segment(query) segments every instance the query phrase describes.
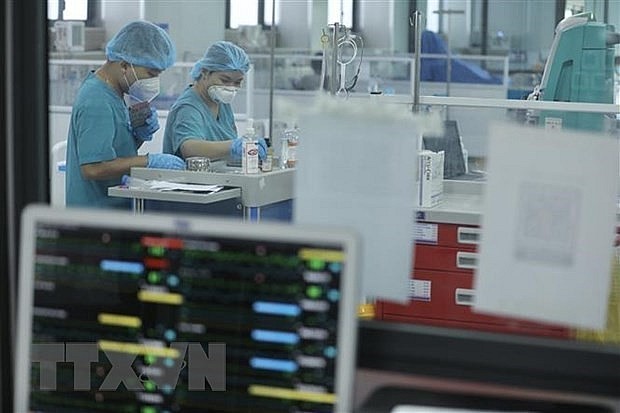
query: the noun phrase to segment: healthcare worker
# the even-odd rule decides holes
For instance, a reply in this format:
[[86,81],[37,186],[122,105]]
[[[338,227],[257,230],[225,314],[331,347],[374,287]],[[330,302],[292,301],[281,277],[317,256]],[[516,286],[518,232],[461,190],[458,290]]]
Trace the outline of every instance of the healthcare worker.
[[168,34],[158,26],[146,21],[135,21],[124,26],[106,45],[106,62],[95,71],[90,73],[80,87],[72,111],[67,144],[66,203],[68,207],[130,208],[130,199],[109,197],[107,193],[108,187],[120,184],[122,175],[130,173],[130,167],[142,167],[166,169],[185,169],[184,160],[169,154],[150,154],[138,156],[137,150],[144,141],[148,141],[159,128],[156,110],[147,106],[145,113],[146,119],[132,127],[127,105],[142,101],[149,102],[159,94],[159,76],[162,71],[173,65],[175,58],[175,48]]
[[[243,138],[240,138],[236,128],[231,104],[242,83],[250,65],[249,57],[241,48],[229,42],[219,41],[210,46],[202,59],[195,63],[190,73],[194,83],[187,88],[172,106],[167,119],[163,145],[163,152],[186,158],[193,156],[204,156],[214,159],[225,158],[230,155],[232,159],[241,159]],[[259,137],[259,159],[265,159],[267,147],[264,139]]]

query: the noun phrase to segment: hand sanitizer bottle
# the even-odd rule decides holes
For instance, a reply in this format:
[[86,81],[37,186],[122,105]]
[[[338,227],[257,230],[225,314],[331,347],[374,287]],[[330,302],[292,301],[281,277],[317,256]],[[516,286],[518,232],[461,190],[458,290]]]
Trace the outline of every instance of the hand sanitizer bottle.
[[254,127],[253,126],[253,119],[248,119],[248,126],[243,136],[242,153],[242,173],[249,174],[259,173],[259,167],[258,144]]

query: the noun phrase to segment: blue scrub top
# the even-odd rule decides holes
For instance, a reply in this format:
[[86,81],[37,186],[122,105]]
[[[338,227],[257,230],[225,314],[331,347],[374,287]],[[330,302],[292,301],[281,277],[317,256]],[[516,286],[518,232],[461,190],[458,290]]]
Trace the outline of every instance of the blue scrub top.
[[106,194],[108,187],[120,184],[120,178],[105,180],[90,180],[83,177],[80,169],[81,165],[98,162],[110,161],[120,157],[132,157],[137,156],[137,148],[132,134],[129,127],[129,116],[124,102],[112,88],[91,72],[84,81],[81,86],[73,106],[68,136],[66,166],[66,206],[105,208],[117,208],[130,209],[130,199],[110,197]]
[[180,148],[183,142],[189,139],[196,139],[210,141],[221,141],[234,139],[238,137],[232,109],[229,104],[219,104],[219,114],[217,120],[204,101],[193,88],[188,87],[171,107],[167,118],[163,144],[163,152],[176,155],[181,157]]

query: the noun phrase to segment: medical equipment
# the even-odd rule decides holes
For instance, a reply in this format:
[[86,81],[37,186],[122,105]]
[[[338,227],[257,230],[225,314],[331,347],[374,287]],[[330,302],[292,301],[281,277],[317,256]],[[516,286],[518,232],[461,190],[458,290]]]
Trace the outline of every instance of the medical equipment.
[[[620,43],[620,33],[615,33],[613,26],[600,22],[596,22],[592,13],[582,13],[564,19],[557,24],[550,54],[545,66],[541,83],[531,99],[549,101],[599,103],[613,103],[613,73],[614,45]],[[543,111],[539,117],[539,123],[549,127],[553,126],[589,130],[605,130],[605,114],[570,112]]]
[[[321,38],[323,46],[323,55],[321,75],[321,85],[325,84],[327,73],[329,73],[329,82],[328,82],[330,94],[347,97],[349,93],[356,85],[359,75],[363,59],[363,53],[364,45],[363,38],[359,35],[354,33],[347,27],[338,23],[334,23],[327,28],[330,35],[329,37],[324,29]],[[357,61],[357,65],[353,70],[354,74],[347,77],[347,68],[354,67]]]

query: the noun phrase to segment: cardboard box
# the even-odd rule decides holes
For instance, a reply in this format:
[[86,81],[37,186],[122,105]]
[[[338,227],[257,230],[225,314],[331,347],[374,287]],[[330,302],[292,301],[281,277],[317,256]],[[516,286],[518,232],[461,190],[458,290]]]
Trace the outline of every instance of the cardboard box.
[[443,192],[444,151],[436,152],[427,150],[419,151],[419,157],[417,178],[416,182],[417,200],[416,206],[421,207],[432,207],[437,205],[442,201]]

